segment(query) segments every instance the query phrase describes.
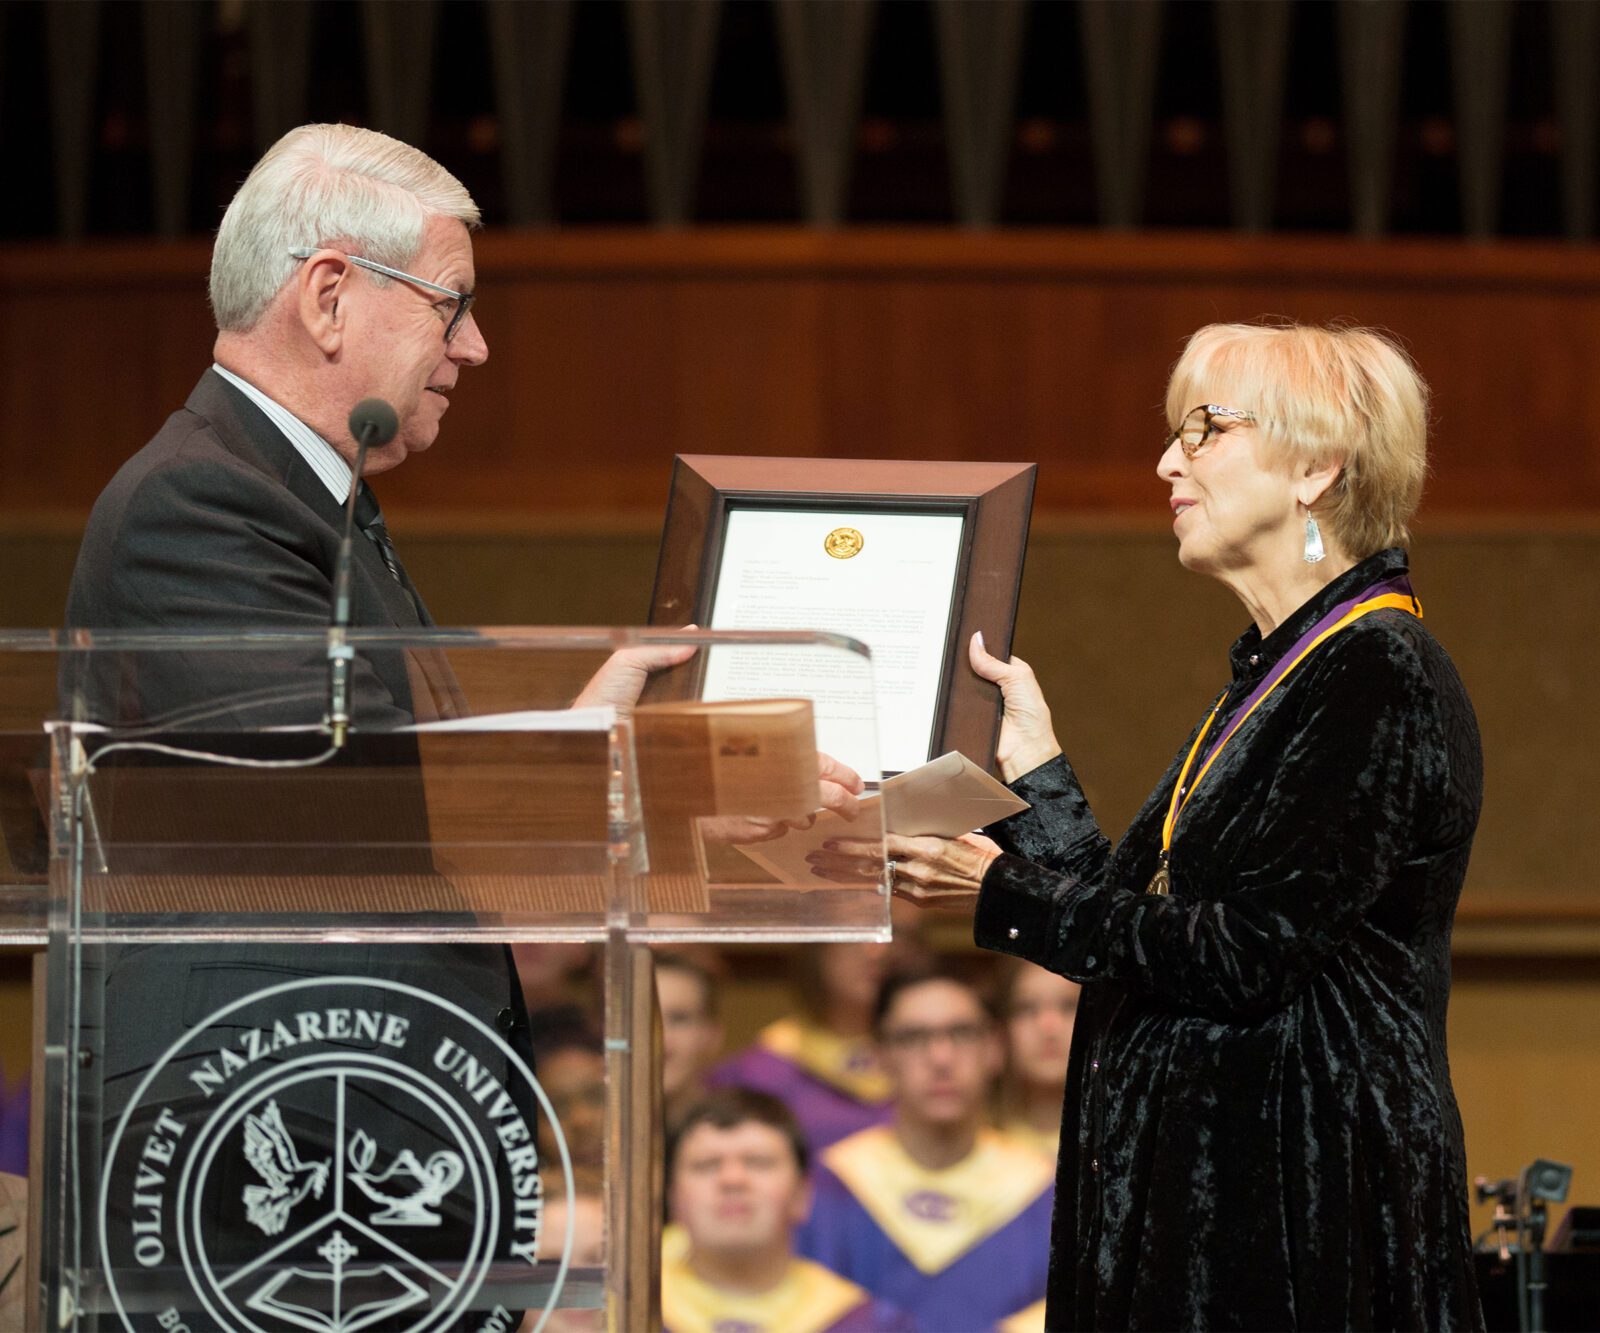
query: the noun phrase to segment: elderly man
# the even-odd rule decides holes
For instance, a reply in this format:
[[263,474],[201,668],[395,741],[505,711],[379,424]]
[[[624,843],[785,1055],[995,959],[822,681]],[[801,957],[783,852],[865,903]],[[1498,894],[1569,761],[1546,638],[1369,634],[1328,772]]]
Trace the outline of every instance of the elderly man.
[[[352,126],[311,125],[289,132],[257,164],[227,209],[214,246],[209,292],[218,327],[213,361],[182,408],[119,470],[94,508],[71,585],[67,623],[94,630],[189,630],[222,639],[221,650],[141,655],[62,678],[69,706],[89,721],[194,731],[194,750],[246,746],[311,757],[329,704],[325,652],[235,640],[243,629],[321,634],[330,621],[347,499],[356,491],[349,623],[358,628],[414,630],[434,624],[396,553],[367,480],[433,445],[462,370],[482,364],[489,350],[473,314],[475,204],[459,182],[419,150]],[[387,1328],[475,1301],[489,1328],[516,1323],[473,1283],[485,1263],[530,1261],[542,1237],[533,1093],[518,1069],[532,1063],[527,1018],[507,949],[473,942],[414,946],[342,943],[314,948],[268,945],[118,947],[85,961],[105,971],[84,993],[104,1000],[103,1058],[95,1062],[107,1129],[105,1251],[125,1275],[197,1246],[206,1261],[184,1268],[196,1285],[158,1321],[161,1327],[239,1325],[268,1309],[293,1322],[356,1300]],[[416,755],[396,726],[464,711],[466,703],[440,654],[383,649],[362,651],[351,666],[349,714],[398,774],[312,831],[300,821],[322,816],[295,806],[289,842],[220,849],[259,884],[280,871],[291,886],[325,883],[315,910],[339,912],[339,872],[430,875],[422,785],[404,778]],[[632,705],[650,669],[686,658],[689,649],[658,648],[617,652],[579,694],[578,704]],[[350,409],[374,397],[393,408],[396,430],[367,454],[359,478]],[[860,779],[826,765],[821,801],[848,810]],[[254,731],[269,724],[312,729],[263,738]],[[211,1142],[191,1173],[183,1154]],[[457,936],[469,917],[439,921]],[[744,838],[774,832],[756,820]]]
[[[378,397],[393,406],[399,426],[392,439],[368,452],[357,497],[350,622],[357,627],[409,629],[434,624],[390,541],[368,479],[433,445],[462,371],[486,361],[488,346],[472,312],[475,281],[471,234],[479,210],[461,183],[419,150],[374,132],[337,124],[293,129],[267,152],[229,204],[214,245],[209,292],[218,327],[213,365],[154,438],[119,471],[94,508],[72,583],[67,618],[74,627],[207,631],[242,628],[320,632],[329,622],[336,564],[357,447],[346,423],[357,402]],[[200,703],[214,725],[219,702],[237,704],[226,715],[252,724],[320,721],[325,703],[316,671],[285,675],[284,659],[257,652],[206,658],[205,669],[165,672],[145,662],[140,694],[118,704],[148,719]],[[461,711],[462,704],[447,671],[424,655],[362,654],[352,673],[356,722],[377,726]],[[684,656],[680,650],[619,653],[587,687],[579,703],[632,703],[649,668]]]
[[[534,1101],[497,1039],[531,1062],[526,1016],[508,953],[501,944],[342,945],[309,948],[275,945],[114,947],[101,957],[105,1028],[95,1076],[102,1080],[108,1140],[107,1240],[113,1268],[178,1250],[177,1226],[193,1226],[215,1272],[255,1263],[265,1246],[302,1238],[273,1262],[324,1285],[401,1248],[428,1272],[449,1274],[470,1249],[481,1258],[527,1257],[537,1238],[537,1208],[512,1210],[509,1183],[537,1204],[537,1180],[526,1181]],[[419,151],[380,134],[347,126],[311,125],[289,132],[256,165],[226,211],[214,248],[209,291],[219,330],[213,359],[183,407],[120,469],[94,508],[71,585],[68,624],[98,630],[166,629],[232,636],[245,629],[320,633],[329,623],[347,495],[358,487],[350,618],[355,627],[417,629],[433,623],[384,528],[346,420],[359,400],[383,398],[398,418],[394,436],[366,454],[367,478],[433,445],[462,370],[484,363],[488,347],[473,315],[475,205],[459,181]],[[320,725],[328,706],[323,655],[243,644],[169,663],[152,653],[62,683],[89,720],[237,733],[267,724]],[[464,709],[452,674],[434,654],[366,652],[353,664],[351,712],[358,729],[375,732]],[[459,1124],[433,1112],[446,1081],[428,1065],[480,1034],[473,1088],[504,1087],[484,1139],[499,1151],[474,1167]],[[257,1281],[179,1299],[171,1318],[197,1328],[235,1319],[218,1311],[234,1298],[283,1309],[324,1299]],[[616,654],[584,690],[580,703],[633,703],[649,669],[687,654],[669,648]],[[191,1211],[159,1192],[184,1150],[215,1128],[226,1146],[207,1160]],[[304,874],[393,868],[351,836],[345,848],[306,847]],[[417,1300],[449,1303],[453,1289],[412,1277],[369,1295],[404,1324]],[[468,1189],[493,1171],[521,1172],[501,1187],[500,1235],[478,1240],[487,1204]],[[396,802],[425,830],[420,785],[402,782],[369,808]],[[273,743],[310,756],[321,739],[292,733]],[[149,1177],[138,1144],[152,1144],[171,1168]],[[215,1118],[224,1092],[246,1100],[236,1121]],[[319,1231],[333,1207],[341,1211],[337,1242]],[[139,1090],[164,1077],[172,1090],[156,1102]],[[263,1017],[260,994],[288,991]],[[425,852],[400,872],[429,873]],[[115,1156],[120,1142],[136,1145],[132,1160]],[[334,878],[325,911],[340,910]]]

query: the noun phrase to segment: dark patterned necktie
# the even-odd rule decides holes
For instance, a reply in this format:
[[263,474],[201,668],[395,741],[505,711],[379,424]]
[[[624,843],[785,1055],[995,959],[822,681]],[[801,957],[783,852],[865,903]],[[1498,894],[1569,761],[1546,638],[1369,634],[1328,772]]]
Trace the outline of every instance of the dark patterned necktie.
[[405,583],[394,545],[381,516],[381,512],[371,489],[363,483],[358,493],[355,514],[356,521],[362,532],[377,548],[389,572],[396,582],[404,587]]

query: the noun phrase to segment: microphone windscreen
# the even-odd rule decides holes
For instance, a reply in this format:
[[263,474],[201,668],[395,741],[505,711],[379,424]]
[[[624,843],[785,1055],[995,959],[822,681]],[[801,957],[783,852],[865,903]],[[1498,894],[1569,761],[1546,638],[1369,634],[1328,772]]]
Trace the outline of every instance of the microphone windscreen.
[[392,406],[381,398],[369,398],[361,401],[352,410],[348,419],[348,426],[352,437],[358,441],[362,440],[364,432],[369,446],[381,446],[389,442],[398,430],[397,416]]

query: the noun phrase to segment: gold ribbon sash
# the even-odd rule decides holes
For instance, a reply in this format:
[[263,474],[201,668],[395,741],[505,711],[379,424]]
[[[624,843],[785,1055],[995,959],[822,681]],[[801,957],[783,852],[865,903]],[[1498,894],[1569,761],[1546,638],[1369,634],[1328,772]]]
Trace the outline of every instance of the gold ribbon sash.
[[1045,1333],[1046,1300],[1042,1299],[1025,1309],[1002,1320],[998,1326],[998,1333]]
[[932,1171],[911,1159],[889,1126],[877,1126],[857,1133],[825,1150],[821,1159],[848,1188],[879,1227],[922,1274],[937,1274],[1021,1215],[1053,1182],[1053,1164],[1003,1133],[989,1128],[981,1131],[973,1152],[957,1165]]
[[1423,611],[1404,576],[1381,581],[1334,608],[1284,653],[1278,664],[1247,698],[1230,727],[1208,751],[1192,784],[1186,780],[1209,732],[1231,691],[1227,691],[1219,698],[1192,745],[1176,781],[1163,826],[1158,868],[1146,892],[1163,896],[1170,891],[1169,861],[1175,826],[1179,816],[1228,743],[1254,712],[1318,646],[1365,616],[1381,609],[1399,609],[1422,619]]

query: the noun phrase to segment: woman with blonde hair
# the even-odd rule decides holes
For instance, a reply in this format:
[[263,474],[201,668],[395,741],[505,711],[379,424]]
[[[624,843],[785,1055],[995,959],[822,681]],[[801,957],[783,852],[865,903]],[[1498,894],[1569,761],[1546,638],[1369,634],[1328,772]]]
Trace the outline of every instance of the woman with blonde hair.
[[1481,805],[1482,758],[1474,712],[1451,661],[1423,623],[1403,548],[1426,470],[1426,389],[1404,352],[1382,334],[1354,328],[1222,324],[1195,333],[1171,375],[1160,477],[1168,488],[1180,563],[1236,592],[1254,622],[1232,646],[1228,678],[1119,844],[1104,837],[1058,742],[1032,670],[971,647],[973,669],[1001,686],[1006,704],[998,754],[1003,776],[1033,808],[989,830],[997,841],[891,838],[899,892],[923,902],[977,893],[976,940],[1083,983],[1066,1094],[1047,1322],[1050,1328],[1482,1328],[1472,1269],[1462,1131],[1445,1058],[1451,926]]

